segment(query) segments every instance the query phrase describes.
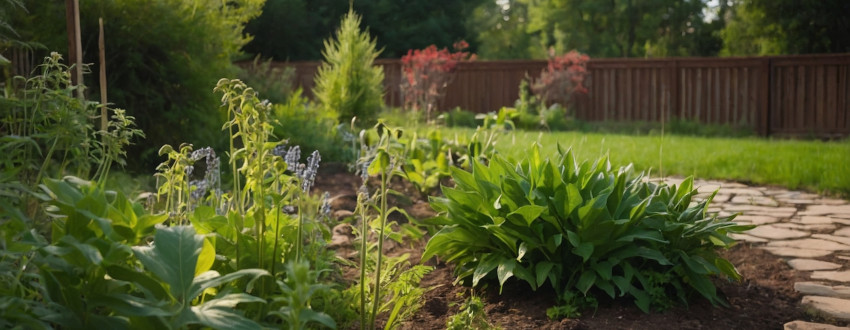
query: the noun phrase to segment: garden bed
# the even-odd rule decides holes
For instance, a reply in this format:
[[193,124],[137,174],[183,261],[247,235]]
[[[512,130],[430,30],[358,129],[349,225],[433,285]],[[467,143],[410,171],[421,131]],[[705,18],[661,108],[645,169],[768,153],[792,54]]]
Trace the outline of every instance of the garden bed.
[[[728,329],[776,329],[793,320],[814,320],[809,316],[805,315],[799,307],[801,295],[793,290],[794,282],[807,280],[789,267],[785,261],[748,243],[741,243],[721,254],[737,267],[742,276],[742,282],[714,281],[719,291],[729,303],[730,307],[716,307],[700,297],[694,297],[690,306],[676,307],[664,312],[644,313],[628,299],[608,301],[600,299],[598,309],[583,311],[582,316],[574,319],[550,320],[546,315],[546,309],[556,304],[550,289],[544,287],[532,292],[525,283],[509,280],[500,296],[497,283],[489,283],[487,288],[474,291],[485,303],[484,309],[491,324],[507,329]],[[450,265],[431,259],[428,264],[436,267],[422,279],[421,287],[429,289],[424,298],[423,306],[403,327],[411,329],[444,329],[449,317],[459,312],[461,306],[471,293],[471,288],[461,285],[453,285],[455,278]],[[359,177],[346,172],[343,166],[326,166],[317,180],[315,189],[328,192],[337,198],[335,209],[353,208],[353,203],[345,202],[353,197],[360,184]],[[412,199],[401,204],[413,217],[421,218],[433,214],[422,196],[412,187],[397,183],[395,188]],[[418,263],[425,241],[414,244],[414,249],[398,247],[388,254],[411,253],[411,263]]]

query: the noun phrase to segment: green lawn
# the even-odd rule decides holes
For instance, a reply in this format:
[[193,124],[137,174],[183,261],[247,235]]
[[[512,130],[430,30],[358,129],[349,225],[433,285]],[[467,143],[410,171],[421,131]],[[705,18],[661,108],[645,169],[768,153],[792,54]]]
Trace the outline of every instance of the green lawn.
[[[564,148],[571,147],[579,160],[595,159],[608,153],[613,166],[621,166],[632,162],[637,170],[650,170],[653,177],[661,175],[693,176],[704,179],[725,179],[758,184],[783,186],[792,189],[803,189],[845,197],[850,196],[850,140],[834,142],[787,140],[755,138],[711,138],[671,135],[644,136],[612,134],[565,132],[546,133],[523,131],[511,131],[503,134],[497,146],[499,152],[510,157],[521,157],[535,141],[539,142],[545,155],[555,154],[558,142]],[[447,128],[442,136],[470,136],[474,130],[457,128]]]

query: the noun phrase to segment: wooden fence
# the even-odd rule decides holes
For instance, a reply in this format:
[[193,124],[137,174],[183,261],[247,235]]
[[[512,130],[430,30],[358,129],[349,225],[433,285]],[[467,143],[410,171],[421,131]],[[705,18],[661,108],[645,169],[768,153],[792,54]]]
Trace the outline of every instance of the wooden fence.
[[[676,118],[714,124],[727,124],[751,128],[764,136],[795,136],[842,137],[850,134],[850,54],[782,56],[770,57],[631,59],[592,59],[588,65],[590,75],[587,84],[590,93],[576,100],[576,118],[591,121],[647,121],[654,122]],[[517,98],[520,81],[527,76],[536,76],[546,65],[546,61],[481,61],[460,64],[440,106],[443,110],[458,107],[476,112],[490,112],[505,106],[512,106]],[[401,66],[399,61],[382,59],[375,63],[384,67],[387,105],[400,106],[403,102],[400,92]],[[293,65],[296,69],[297,82],[309,94],[319,62],[295,62],[281,65]]]
[[[576,118],[591,121],[658,121],[676,118],[704,123],[737,125],[750,128],[765,136],[795,136],[840,137],[850,135],[850,54],[721,58],[611,59],[592,59],[588,65],[590,75],[587,84],[590,93],[577,100],[575,111]],[[490,112],[505,106],[512,106],[517,98],[520,81],[527,76],[537,76],[546,65],[545,61],[525,61],[483,61],[460,64],[440,106],[443,110],[458,107],[476,112]],[[387,105],[400,106],[403,102],[400,92],[401,66],[399,61],[383,59],[375,63],[384,67]],[[297,82],[309,96],[318,62],[294,62],[275,65],[293,65],[296,69]]]

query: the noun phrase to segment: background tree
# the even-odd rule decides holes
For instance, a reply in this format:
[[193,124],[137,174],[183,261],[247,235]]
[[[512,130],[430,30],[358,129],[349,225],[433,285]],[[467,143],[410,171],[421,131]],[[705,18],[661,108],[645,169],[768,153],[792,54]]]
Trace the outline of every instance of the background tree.
[[339,29],[335,34],[335,38],[326,40],[323,53],[324,60],[317,73],[314,92],[325,113],[332,114],[341,122],[346,123],[356,116],[360,125],[368,125],[375,120],[377,113],[383,108],[383,85],[384,75],[382,67],[373,65],[374,61],[380,53],[376,48],[376,41],[370,36],[369,32],[360,29],[361,17],[351,10],[343,18]]
[[[423,0],[407,1],[385,0],[359,0],[353,2],[353,9],[361,15],[364,26],[368,26],[370,32],[377,40],[377,48],[382,49],[381,58],[399,58],[410,49],[420,49],[432,44],[442,47],[450,47],[455,41],[475,39],[466,25],[467,18],[475,7],[491,0]],[[251,21],[246,28],[246,32],[256,37],[244,47],[245,51],[254,54],[259,54],[279,60],[321,60],[322,40],[329,38],[339,25],[339,19],[349,10],[349,0],[267,0],[262,15]]]
[[[220,100],[211,92],[219,78],[235,75],[235,67],[231,61],[241,53],[241,47],[250,39],[241,32],[246,21],[258,15],[264,0],[234,0],[225,2],[189,0],[93,0],[80,2],[80,20],[84,63],[98,63],[98,18],[103,16],[105,28],[106,59],[109,102],[127,110],[128,115],[134,116],[138,125],[146,134],[146,140],[129,148],[128,152],[139,156],[139,162],[129,165],[135,170],[150,171],[158,161],[156,152],[161,145],[189,142],[199,146],[223,144],[219,128],[223,115],[219,110]],[[67,33],[65,23],[65,1],[28,0],[26,4],[29,14],[16,17],[16,27],[24,40],[38,41],[46,46],[44,52],[50,50],[67,53]],[[88,75],[86,83],[90,96],[96,99],[99,89],[96,75]],[[36,59],[46,54],[37,54]]]
[[539,37],[525,32],[528,24],[527,6],[524,2],[513,0],[499,1],[487,1],[475,8],[468,21],[470,29],[477,32],[478,51],[485,59],[518,59],[536,57],[531,55],[542,51]]
[[724,42],[723,55],[761,55],[850,52],[850,34],[846,34],[850,27],[850,2],[841,0],[802,1],[787,0],[733,0],[727,20],[727,25],[721,33]]
[[[595,57],[675,56],[696,55],[700,56],[713,55],[720,49],[720,41],[714,32],[719,26],[706,21],[704,11],[707,5],[702,0],[623,0],[601,1],[579,0],[500,0],[493,4],[483,4],[477,8],[473,17],[482,47],[479,53],[484,58],[506,58],[505,54],[519,55],[517,49],[526,58],[545,58],[547,49],[552,46],[559,54],[574,48]],[[501,20],[492,18],[495,10],[501,10]],[[500,37],[495,42],[488,40],[494,36]]]

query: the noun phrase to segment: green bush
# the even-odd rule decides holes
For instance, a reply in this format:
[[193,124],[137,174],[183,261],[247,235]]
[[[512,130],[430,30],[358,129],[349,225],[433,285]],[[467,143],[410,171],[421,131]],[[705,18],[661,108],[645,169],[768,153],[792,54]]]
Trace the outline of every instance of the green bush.
[[443,113],[438,116],[438,119],[441,120],[444,125],[448,127],[469,127],[474,128],[477,126],[476,117],[475,119],[476,114],[470,111],[464,110],[459,107],[457,107],[452,110]]
[[323,55],[325,60],[319,68],[315,81],[315,87],[314,92],[324,111],[334,115],[342,122],[349,122],[355,115],[363,126],[373,123],[383,106],[383,81],[384,77],[383,68],[372,64],[381,51],[376,51],[376,41],[370,38],[368,32],[359,30],[361,18],[351,10],[347,15],[343,17],[335,39],[326,40]]
[[337,119],[326,112],[321,111],[304,97],[298,88],[289,98],[285,104],[273,104],[272,109],[274,133],[277,138],[288,140],[288,145],[298,145],[304,150],[319,150],[325,160],[342,162],[353,161],[353,159],[346,159],[346,146],[339,135],[337,129]]
[[451,169],[456,188],[443,187],[444,198],[432,198],[432,207],[440,213],[432,222],[444,226],[427,244],[422,260],[437,256],[457,265],[455,271],[459,278],[469,280],[474,287],[486,278],[497,278],[501,287],[512,277],[528,284],[533,290],[549,284],[554,288],[562,305],[551,310],[552,316],[575,316],[581,307],[594,304],[596,294],[603,293],[612,298],[629,294],[644,312],[670,305],[672,298],[686,303],[694,291],[714,304],[725,304],[708,277],[715,275],[738,279],[739,275],[733,265],[718,255],[716,249],[730,246],[735,242],[726,234],[750,229],[731,222],[732,217],[719,218],[706,213],[709,200],[691,204],[693,195],[692,179],[685,180],[680,187],[654,184],[631,174],[630,166],[613,172],[605,157],[594,163],[576,164],[571,152],[561,153],[557,160],[542,159],[535,144],[528,158],[514,164],[496,155],[487,166],[473,161],[471,173],[455,168]]
[[263,61],[258,55],[252,62],[241,65],[239,78],[247,84],[256,90],[261,98],[266,99],[275,104],[280,104],[288,102],[291,95],[296,91],[295,82],[295,69],[291,66],[273,66],[271,59]]
[[564,131],[570,129],[570,118],[568,118],[568,113],[566,109],[558,104],[555,104],[546,109],[542,109],[540,115],[545,126],[548,130],[553,131]]
[[[225,141],[219,133],[220,124],[224,119],[224,114],[217,110],[220,101],[209,89],[222,77],[234,77],[237,72],[232,62],[240,53],[240,48],[251,38],[242,34],[242,27],[245,22],[260,13],[263,0],[207,1],[185,0],[96,0],[80,2],[80,26],[82,34],[83,56],[82,62],[99,64],[98,37],[98,18],[103,17],[104,27],[108,102],[127,110],[127,114],[136,117],[138,126],[147,134],[145,143],[131,147],[129,152],[140,157],[128,165],[134,170],[146,172],[157,163],[156,152],[159,145],[187,142],[197,145],[223,146]],[[64,1],[27,1],[28,13],[15,18],[21,38],[42,43],[49,49],[67,49]],[[85,79],[89,94],[98,99],[100,93],[98,75],[91,75]]]

